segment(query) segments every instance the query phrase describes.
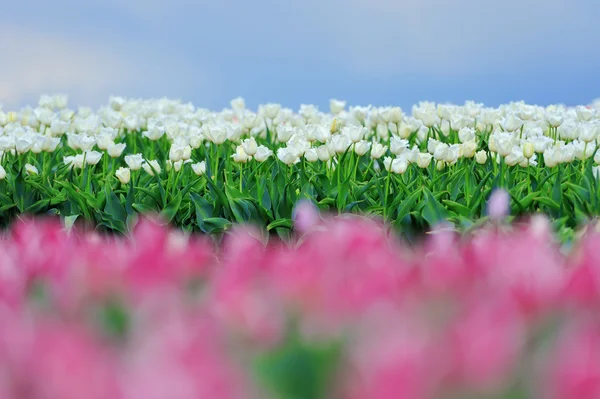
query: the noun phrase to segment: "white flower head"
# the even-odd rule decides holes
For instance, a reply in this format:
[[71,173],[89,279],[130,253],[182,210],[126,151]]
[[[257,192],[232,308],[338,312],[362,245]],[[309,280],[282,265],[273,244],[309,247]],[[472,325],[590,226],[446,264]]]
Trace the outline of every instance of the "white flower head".
[[25,165],[25,170],[26,174],[31,175],[38,175],[39,173],[38,169],[34,165],[27,163]]
[[126,147],[126,143],[122,143],[114,144],[116,143],[112,143],[108,146],[107,151],[110,157],[115,158],[120,157]]
[[146,173],[147,173],[151,176],[155,176],[155,172],[159,174],[160,174],[162,169],[161,168],[157,160],[154,160],[148,161],[147,160],[143,162],[142,166]]
[[254,156],[254,159],[259,162],[263,162],[273,155],[273,151],[263,145],[257,146],[257,150]]
[[131,176],[131,172],[129,168],[125,167],[119,167],[115,173],[115,174],[119,181],[123,184],[128,184],[130,180]]
[[144,161],[143,157],[141,153],[137,153],[139,154],[127,155],[125,157],[125,161],[127,165],[131,170],[136,171],[141,169],[144,162]]
[[193,164],[191,164],[191,167],[193,171],[196,175],[201,176],[205,174],[206,172],[206,165],[205,161],[203,161]]
[[87,164],[90,165],[96,165],[101,159],[103,155],[104,154],[97,151],[87,151],[85,154],[85,159]]

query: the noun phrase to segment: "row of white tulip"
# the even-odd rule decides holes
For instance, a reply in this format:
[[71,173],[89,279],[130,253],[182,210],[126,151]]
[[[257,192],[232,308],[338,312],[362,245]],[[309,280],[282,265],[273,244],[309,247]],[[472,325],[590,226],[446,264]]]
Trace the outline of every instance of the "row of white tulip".
[[[263,162],[274,155],[282,162],[289,165],[305,160],[309,162],[323,161],[334,167],[343,153],[353,152],[360,156],[368,154],[374,160],[384,158],[383,167],[402,174],[410,163],[426,169],[433,160],[439,170],[462,159],[471,159],[481,165],[489,161],[502,162],[509,166],[537,166],[540,154],[546,167],[594,157],[595,163],[600,163],[600,152],[596,152],[600,129],[600,105],[569,107],[558,105],[543,107],[518,102],[491,108],[470,101],[461,106],[423,102],[413,107],[411,115],[406,115],[400,107],[346,107],[346,101],[330,100],[330,112],[322,112],[314,105],[302,105],[297,113],[278,104],[260,105],[257,112],[247,109],[242,98],[231,100],[231,108],[216,112],[175,101],[164,99],[141,100],[110,97],[108,105],[96,110],[81,106],[76,112],[68,108],[66,96],[42,96],[36,108],[27,107],[18,111],[0,112],[0,152],[16,154],[54,152],[59,145],[68,147],[73,155],[64,156],[63,162],[75,168],[97,164],[105,153],[108,157],[119,158],[125,153],[127,136],[138,135],[151,142],[162,141],[168,150],[168,163],[162,166],[179,170],[185,162],[190,164],[196,174],[206,172],[206,164],[192,161],[192,150],[211,144],[232,148],[232,160],[238,163]],[[127,168],[120,168],[117,176],[124,183],[130,171],[142,169],[151,174],[161,169],[161,165],[144,149],[130,148],[124,158]]]

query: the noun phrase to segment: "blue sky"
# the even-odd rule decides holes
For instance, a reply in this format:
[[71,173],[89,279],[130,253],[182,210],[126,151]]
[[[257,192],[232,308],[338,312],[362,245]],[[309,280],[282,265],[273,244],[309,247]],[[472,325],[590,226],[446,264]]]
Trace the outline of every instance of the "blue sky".
[[420,100],[461,103],[472,99],[492,106],[518,99],[541,105],[553,103],[586,104],[600,96],[600,23],[600,2],[596,0],[305,0],[301,1],[271,0],[242,1],[140,0],[2,0],[3,23],[0,27],[0,101],[7,108],[33,102],[43,93],[64,92],[70,95],[72,105],[101,105],[111,94],[129,96],[168,96],[213,109],[225,108],[231,98],[242,95],[251,107],[264,102],[277,102],[296,109],[302,103],[313,103],[326,110],[329,98],[347,99],[351,104],[398,105],[407,109]]

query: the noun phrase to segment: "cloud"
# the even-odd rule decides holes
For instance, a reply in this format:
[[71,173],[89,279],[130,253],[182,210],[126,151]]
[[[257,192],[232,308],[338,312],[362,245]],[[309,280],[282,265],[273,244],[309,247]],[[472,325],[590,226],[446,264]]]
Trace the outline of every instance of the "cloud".
[[430,73],[441,76],[498,70],[506,72],[530,69],[560,67],[568,65],[573,68],[573,60],[598,62],[600,58],[590,50],[595,47],[595,35],[591,32],[599,32],[593,16],[600,12],[599,3],[591,1],[555,0],[511,0],[495,1],[463,0],[454,2],[445,0],[335,0],[321,7],[319,12],[324,14],[321,35],[329,49],[328,53],[334,55],[342,66],[362,74]]
[[137,72],[134,64],[106,46],[81,42],[75,39],[71,39],[10,27],[2,27],[0,31],[0,52],[3,56],[3,60],[0,64],[0,102],[9,105],[17,105],[25,101],[29,101],[42,94],[60,92],[68,93],[75,99],[83,103],[96,102],[99,96],[107,96],[112,92],[135,81]]
[[68,93],[72,104],[97,106],[105,102],[111,94],[135,97],[150,96],[169,96],[179,98],[190,94],[190,85],[196,90],[208,92],[218,84],[218,76],[209,79],[204,69],[194,65],[183,56],[174,55],[167,49],[157,49],[151,50],[138,44],[115,40],[102,40],[79,39],[74,35],[67,37],[13,27],[0,27],[0,52],[3,56],[3,60],[0,64],[0,103],[8,107],[14,107],[33,102],[42,94]]

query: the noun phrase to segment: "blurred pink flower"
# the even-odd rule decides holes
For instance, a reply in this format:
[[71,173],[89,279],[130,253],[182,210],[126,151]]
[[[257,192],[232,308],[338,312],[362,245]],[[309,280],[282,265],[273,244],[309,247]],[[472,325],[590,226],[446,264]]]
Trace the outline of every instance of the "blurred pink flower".
[[488,205],[488,214],[491,220],[501,220],[509,214],[510,210],[510,196],[508,192],[502,189],[496,189],[492,194],[489,200]]
[[299,200],[294,209],[293,216],[293,220],[295,229],[301,233],[306,233],[317,225],[321,221],[318,208],[309,200]]

